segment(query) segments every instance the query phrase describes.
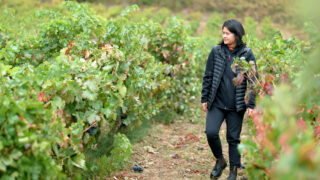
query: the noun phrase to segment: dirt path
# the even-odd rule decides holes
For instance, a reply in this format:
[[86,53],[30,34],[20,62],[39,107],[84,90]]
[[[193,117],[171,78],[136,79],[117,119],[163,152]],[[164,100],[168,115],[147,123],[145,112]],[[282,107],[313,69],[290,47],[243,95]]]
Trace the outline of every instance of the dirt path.
[[[179,119],[175,119],[175,123],[167,125],[161,124],[155,124],[150,134],[140,141],[133,145],[133,154],[131,160],[127,168],[120,172],[112,174],[108,179],[124,179],[169,180],[192,179],[200,180],[205,179],[209,179],[209,175],[214,165],[215,161],[209,146],[204,132],[205,124],[205,113],[201,112],[200,122],[196,123],[191,123],[188,118],[184,117]],[[223,145],[223,154],[228,161],[228,152],[227,143],[225,137],[226,130],[225,123],[223,123],[220,133],[221,140]],[[136,164],[144,168],[143,172],[139,173],[132,170],[132,167]],[[224,171],[222,176],[218,179],[227,179],[229,172],[229,165]],[[241,139],[246,138],[246,127],[244,123]],[[238,180],[242,178],[243,174],[242,170],[240,170]]]

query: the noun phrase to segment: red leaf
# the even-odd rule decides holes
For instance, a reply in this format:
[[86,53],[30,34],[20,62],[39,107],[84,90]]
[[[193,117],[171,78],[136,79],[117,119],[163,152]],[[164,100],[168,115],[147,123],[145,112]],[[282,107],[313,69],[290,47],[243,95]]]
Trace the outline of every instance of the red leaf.
[[262,90],[265,90],[265,88],[267,84],[266,82],[263,82]]
[[43,92],[39,92],[37,100],[41,102],[46,102],[51,99],[50,98],[50,97],[45,95],[45,93]]
[[314,113],[313,109],[309,109],[311,110],[307,110],[307,113],[311,114],[315,114]]
[[273,91],[273,84],[271,82],[267,82],[267,86],[266,84],[265,89],[266,94],[271,95],[272,95]]
[[89,58],[89,54],[88,50],[84,50],[85,58],[87,61]]
[[279,143],[283,151],[287,153],[292,152],[292,150],[290,146],[289,146],[287,142],[291,136],[291,133],[287,132],[283,134],[282,134],[279,139]]
[[68,55],[69,53],[70,47],[68,47],[65,52],[65,55]]
[[65,52],[65,55],[68,55],[69,53],[69,51],[72,46],[72,41],[70,40],[68,44],[68,47]]
[[257,110],[255,110],[251,112],[252,122],[255,124],[256,128],[257,141],[260,143],[263,143],[266,137],[266,129],[262,122],[261,115]]
[[196,141],[195,142],[199,141],[199,138],[195,135],[192,133],[188,133],[185,137],[186,140]]
[[41,102],[42,102],[44,97],[44,93],[42,92],[41,91],[38,95],[38,99],[37,100]]
[[297,123],[300,128],[304,131],[307,127],[304,119],[302,117],[300,118],[299,118]]
[[268,74],[267,79],[267,81],[271,82],[275,79],[273,75],[272,74]]
[[244,79],[244,77],[245,76],[241,75],[238,80],[238,85],[239,87],[242,83]]
[[188,172],[190,174],[195,173],[195,174],[200,172],[200,171],[196,169],[197,170],[193,170],[193,169]]
[[288,75],[286,74],[281,74],[280,77],[280,82],[289,82],[288,79]]

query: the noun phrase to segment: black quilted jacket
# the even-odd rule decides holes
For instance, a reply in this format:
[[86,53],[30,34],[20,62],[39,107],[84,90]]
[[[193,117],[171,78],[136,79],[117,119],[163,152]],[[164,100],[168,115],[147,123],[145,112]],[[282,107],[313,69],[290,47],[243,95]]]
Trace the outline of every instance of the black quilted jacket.
[[[222,76],[225,70],[227,58],[227,56],[220,45],[216,45],[211,51],[208,58],[203,79],[202,88],[202,92],[201,103],[207,102],[207,107],[209,111],[213,104],[213,102],[216,96],[217,90],[221,81]],[[247,81],[251,84],[252,80],[246,78],[240,86],[236,86],[235,103],[236,111],[238,112],[244,110],[248,107],[253,109],[255,106],[255,95],[250,92],[250,97],[248,102],[246,105],[244,98],[247,88]],[[245,57],[246,61],[252,60],[256,63],[255,57],[254,57],[253,53],[250,48],[243,46],[242,49],[237,52],[236,57]],[[238,66],[236,69],[237,73],[241,72]],[[258,74],[255,75],[258,77]]]

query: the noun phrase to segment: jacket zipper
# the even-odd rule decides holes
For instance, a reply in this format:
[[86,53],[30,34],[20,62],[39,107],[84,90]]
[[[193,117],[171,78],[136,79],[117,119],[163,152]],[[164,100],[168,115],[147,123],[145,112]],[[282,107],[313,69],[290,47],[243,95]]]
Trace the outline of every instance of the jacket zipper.
[[[231,63],[231,58],[229,54],[229,63]],[[224,108],[226,111],[227,108],[225,104]],[[229,101],[229,100],[228,99],[228,101]]]

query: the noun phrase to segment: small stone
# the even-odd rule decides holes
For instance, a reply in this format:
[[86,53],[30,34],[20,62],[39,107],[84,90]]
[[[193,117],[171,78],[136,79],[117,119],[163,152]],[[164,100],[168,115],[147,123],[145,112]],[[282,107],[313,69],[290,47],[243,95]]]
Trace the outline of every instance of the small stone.
[[176,154],[172,156],[173,159],[177,159],[181,157],[177,154]]
[[201,151],[205,149],[202,147],[198,147],[198,151],[199,150]]
[[156,154],[160,152],[156,152],[151,146],[146,146],[142,147],[149,153],[154,154]]
[[143,168],[138,165],[136,165],[133,167],[133,171],[136,172],[142,172],[143,170]]

